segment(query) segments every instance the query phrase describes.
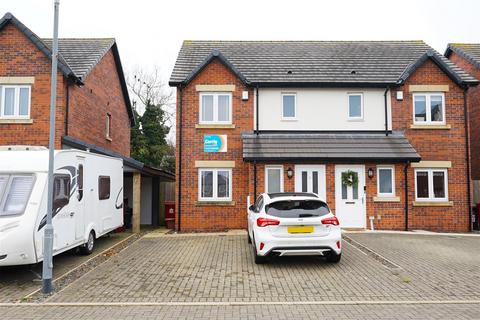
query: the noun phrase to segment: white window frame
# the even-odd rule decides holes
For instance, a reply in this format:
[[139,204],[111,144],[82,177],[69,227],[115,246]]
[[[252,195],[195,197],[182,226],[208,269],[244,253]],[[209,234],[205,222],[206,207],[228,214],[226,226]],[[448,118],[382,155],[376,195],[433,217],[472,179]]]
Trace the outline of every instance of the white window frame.
[[[30,119],[31,99],[31,85],[6,85],[0,84],[1,89],[1,93],[0,98],[1,96],[0,107],[0,119]],[[15,95],[14,93],[15,98],[14,105],[14,115],[4,115],[5,105],[5,91],[7,88],[11,88],[15,89]],[[20,89],[24,89],[28,89],[28,115],[19,115],[20,103]]]
[[[199,124],[232,124],[232,92],[201,92],[199,95]],[[229,96],[229,121],[218,121],[218,97],[221,95],[225,95]],[[203,96],[213,96],[213,121],[207,121],[203,119]]]
[[[215,202],[221,202],[232,201],[232,168],[198,168],[198,201]],[[229,197],[218,197],[218,171],[229,171]],[[213,180],[212,178],[213,190],[212,197],[202,197],[202,185],[201,180],[202,176],[202,172],[206,172],[207,171],[213,171]]]
[[[442,92],[417,92],[412,95],[412,99],[413,123],[421,125],[441,125],[446,124],[446,116],[445,94]],[[431,96],[442,96],[442,117],[443,121],[431,121]],[[426,121],[417,121],[415,113],[415,96],[425,96],[426,106]]]
[[[285,121],[296,121],[297,119],[297,94],[293,92],[286,92],[281,94],[281,101],[282,99],[281,106],[281,119]],[[284,114],[284,97],[287,96],[293,96],[294,98],[294,117],[286,117]]]
[[[414,175],[415,180],[415,197],[416,201],[437,202],[444,202],[448,201],[449,197],[448,192],[448,169],[442,168],[418,168],[414,170],[415,176]],[[434,198],[433,179],[433,172],[443,172],[445,179],[444,183],[445,193],[445,198]],[[417,172],[428,172],[428,188],[429,198],[418,198],[417,181]]]
[[[347,94],[347,106],[348,120],[351,121],[363,121],[364,117],[364,97],[363,92],[351,92]],[[361,113],[359,117],[354,117],[350,116],[350,96],[360,96],[360,103],[361,101],[360,107],[360,111]]]
[[[380,197],[394,197],[396,192],[395,187],[395,167],[392,165],[380,165],[382,166],[377,166],[377,196]],[[390,193],[381,193],[380,184],[380,170],[384,170],[386,169],[391,170],[392,174],[392,180],[391,178],[392,186],[392,192]]]
[[268,193],[269,193],[268,186],[268,170],[280,170],[280,192],[284,192],[284,172],[283,165],[269,165],[265,166],[264,181],[265,179],[265,192]]

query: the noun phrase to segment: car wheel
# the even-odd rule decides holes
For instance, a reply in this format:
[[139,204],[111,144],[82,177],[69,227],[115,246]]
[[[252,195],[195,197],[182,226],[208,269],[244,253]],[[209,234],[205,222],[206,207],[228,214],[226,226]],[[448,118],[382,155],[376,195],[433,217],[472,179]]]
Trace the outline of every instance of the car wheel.
[[331,251],[326,257],[327,262],[332,263],[338,263],[341,259],[341,253],[339,254],[337,254],[333,251]]
[[255,264],[263,264],[267,262],[267,257],[258,255],[257,252],[255,241],[254,237],[252,243],[252,244],[254,256],[254,260]]
[[94,251],[95,243],[95,234],[93,230],[89,233],[88,239],[86,243],[80,247],[80,253],[83,255],[89,255]]

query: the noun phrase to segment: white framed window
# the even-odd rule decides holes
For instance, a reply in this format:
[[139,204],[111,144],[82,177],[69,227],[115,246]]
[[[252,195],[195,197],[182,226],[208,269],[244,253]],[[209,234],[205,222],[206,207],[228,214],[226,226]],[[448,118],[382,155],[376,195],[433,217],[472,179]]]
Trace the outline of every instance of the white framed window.
[[198,184],[199,186],[198,190],[199,194],[198,196],[200,201],[231,201],[232,197],[232,168],[200,168],[199,171],[199,180]]
[[106,120],[105,135],[107,139],[111,139],[111,125],[112,117],[110,113],[107,113],[106,116]]
[[0,117],[7,119],[26,119],[30,118],[31,94],[31,86],[27,85],[1,85],[0,95],[1,99],[0,104]]
[[393,164],[388,166],[377,166],[377,195],[380,197],[391,197],[395,196],[395,172]]
[[200,115],[199,120],[200,124],[232,124],[232,94],[228,92],[215,93],[211,92],[200,93]]
[[349,93],[348,96],[348,119],[351,120],[362,120],[364,111],[362,110],[364,109],[363,102],[363,94],[361,93]]
[[419,168],[415,170],[415,179],[416,201],[448,201],[448,173],[447,169],[439,169]]
[[284,190],[283,170],[283,166],[279,165],[274,165],[276,166],[270,165],[272,166],[265,166],[265,189],[266,193],[274,193],[283,192]]
[[297,113],[296,112],[296,94],[294,93],[282,93],[282,120],[296,120]]
[[413,117],[414,124],[433,124],[431,125],[440,124],[445,124],[445,98],[443,92],[437,92],[433,93],[413,93]]

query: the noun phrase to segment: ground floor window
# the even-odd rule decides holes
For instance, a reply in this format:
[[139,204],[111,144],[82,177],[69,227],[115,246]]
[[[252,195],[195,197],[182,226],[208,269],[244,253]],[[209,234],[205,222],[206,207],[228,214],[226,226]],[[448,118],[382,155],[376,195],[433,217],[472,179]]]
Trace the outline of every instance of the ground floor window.
[[199,200],[206,201],[230,201],[231,199],[232,173],[231,169],[217,168],[206,168],[204,169],[199,169]]
[[377,166],[377,192],[378,196],[391,197],[395,196],[395,187],[394,170],[394,166]]
[[448,201],[448,180],[447,169],[426,169],[422,168],[415,171],[416,199],[420,201]]
[[265,169],[265,189],[267,193],[272,193],[283,192],[284,189],[283,184],[283,166],[266,166]]

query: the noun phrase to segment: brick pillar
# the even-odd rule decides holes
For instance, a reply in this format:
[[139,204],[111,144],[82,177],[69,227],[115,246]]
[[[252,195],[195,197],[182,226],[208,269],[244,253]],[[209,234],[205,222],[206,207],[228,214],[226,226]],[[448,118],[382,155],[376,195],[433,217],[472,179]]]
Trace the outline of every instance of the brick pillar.
[[132,232],[135,233],[139,233],[140,231],[140,227],[141,193],[141,173],[135,172],[133,175],[133,204],[132,227]]

